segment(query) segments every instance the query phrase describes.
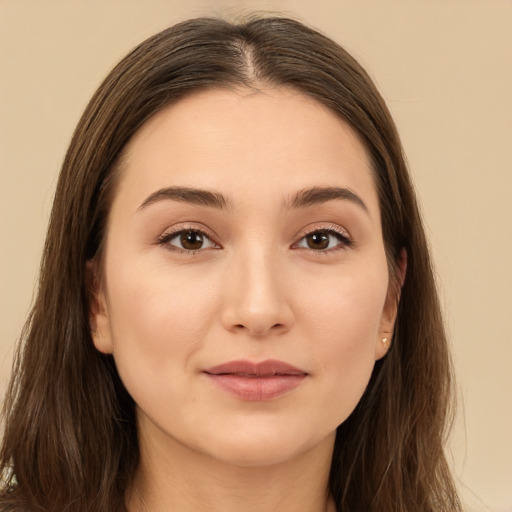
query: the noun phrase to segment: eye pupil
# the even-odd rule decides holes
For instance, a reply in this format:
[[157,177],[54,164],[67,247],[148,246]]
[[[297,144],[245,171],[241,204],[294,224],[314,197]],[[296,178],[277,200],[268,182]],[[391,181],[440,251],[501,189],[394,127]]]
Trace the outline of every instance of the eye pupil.
[[329,246],[329,235],[324,232],[317,232],[309,234],[306,238],[307,244],[309,248],[318,250],[325,249]]
[[189,231],[184,233],[180,237],[180,242],[183,248],[187,250],[197,250],[201,248],[204,242],[203,236],[198,232],[193,231]]

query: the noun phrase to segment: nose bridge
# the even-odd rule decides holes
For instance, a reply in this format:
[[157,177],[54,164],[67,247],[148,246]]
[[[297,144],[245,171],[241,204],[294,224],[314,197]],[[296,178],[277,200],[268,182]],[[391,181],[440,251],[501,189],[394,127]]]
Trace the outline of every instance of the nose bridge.
[[278,251],[274,248],[255,244],[249,244],[235,252],[230,262],[228,287],[224,315],[224,325],[230,330],[242,331],[258,336],[274,332],[283,332],[290,328],[293,316],[289,300],[289,289],[286,285],[286,273]]

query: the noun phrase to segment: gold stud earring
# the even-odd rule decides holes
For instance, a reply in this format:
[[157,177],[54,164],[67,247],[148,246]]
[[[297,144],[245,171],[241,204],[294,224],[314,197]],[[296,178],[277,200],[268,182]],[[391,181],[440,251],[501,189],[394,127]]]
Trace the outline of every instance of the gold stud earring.
[[382,342],[386,350],[388,350],[390,345],[389,344],[389,339],[387,337],[383,337],[385,338],[382,338]]

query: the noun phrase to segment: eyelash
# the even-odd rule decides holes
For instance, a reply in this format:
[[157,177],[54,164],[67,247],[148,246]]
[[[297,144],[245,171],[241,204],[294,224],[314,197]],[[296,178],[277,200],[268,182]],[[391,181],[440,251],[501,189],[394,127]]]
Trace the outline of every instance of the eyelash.
[[[303,234],[299,240],[291,246],[292,247],[309,250],[314,253],[327,255],[330,253],[351,247],[355,243],[347,233],[336,226],[329,226],[313,229]],[[158,239],[158,244],[171,251],[180,253],[193,255],[205,250],[205,248],[201,248],[197,250],[189,250],[180,248],[169,243],[172,240],[183,234],[192,233],[199,235],[218,248],[222,247],[214,241],[213,237],[204,230],[196,227],[192,227],[180,228],[173,231],[162,234]],[[339,243],[336,247],[328,249],[322,249],[318,250],[304,247],[298,247],[298,244],[311,235],[320,233],[325,234],[329,236],[333,236],[337,239]]]
[[[323,227],[313,229],[303,234],[299,240],[299,241],[292,245],[297,246],[301,242],[307,238],[308,236],[321,233],[330,236],[334,236],[339,242],[337,246],[329,249],[317,250],[309,248],[310,251],[327,256],[330,253],[349,248],[355,243],[347,232],[334,225],[329,226]],[[307,250],[308,248],[303,248]]]
[[216,248],[220,248],[220,245],[216,243],[211,235],[210,235],[203,229],[191,226],[192,227],[179,228],[171,232],[167,232],[160,236],[158,240],[158,244],[164,246],[168,250],[175,252],[186,254],[196,254],[204,249],[203,248],[196,250],[190,250],[182,249],[178,247],[171,245],[169,242],[183,234],[192,233],[199,235],[205,239],[210,241]]

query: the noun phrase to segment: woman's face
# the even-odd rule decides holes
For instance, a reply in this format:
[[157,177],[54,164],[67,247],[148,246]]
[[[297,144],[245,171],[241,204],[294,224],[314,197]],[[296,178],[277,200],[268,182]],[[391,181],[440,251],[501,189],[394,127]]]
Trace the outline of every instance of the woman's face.
[[102,264],[102,281],[91,305],[91,327],[102,334],[94,340],[99,351],[113,354],[121,378],[136,403],[141,437],[159,448],[177,446],[224,461],[244,465],[267,464],[292,459],[316,447],[332,446],[336,429],[352,412],[368,383],[376,359],[386,353],[381,339],[391,333],[395,315],[395,297],[388,295],[388,271],[382,237],[378,200],[367,153],[351,128],[323,106],[299,93],[282,88],[260,92],[215,90],[195,94],[159,112],[139,130],[128,146],[120,170],[121,176],[110,213]]

